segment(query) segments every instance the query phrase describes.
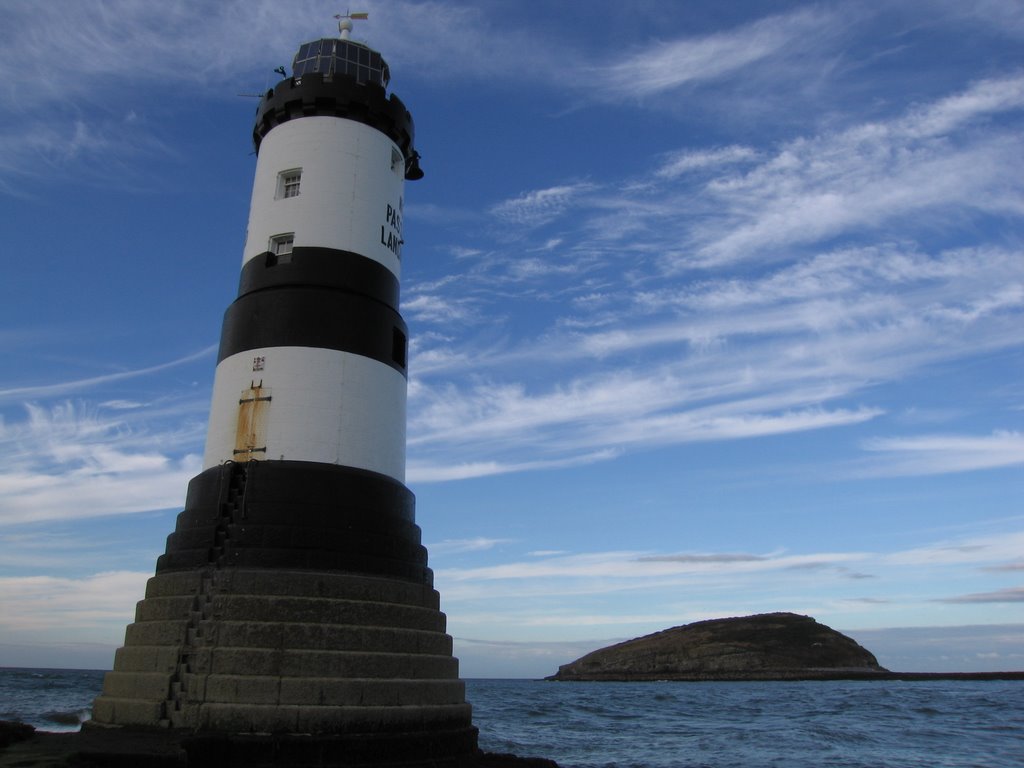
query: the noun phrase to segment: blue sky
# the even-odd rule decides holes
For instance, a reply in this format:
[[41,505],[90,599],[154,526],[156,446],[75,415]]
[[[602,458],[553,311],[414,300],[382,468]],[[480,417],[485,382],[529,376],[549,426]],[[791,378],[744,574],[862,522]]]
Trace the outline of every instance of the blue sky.
[[[1024,669],[1024,7],[1018,2],[597,2],[367,2],[356,33],[388,58],[393,88],[413,112],[426,178],[407,186],[402,311],[411,333],[407,478],[466,676],[540,676],[600,645],[699,619],[781,610],[806,613],[859,639],[888,667],[903,670]],[[5,235],[0,325],[0,665],[108,667],[200,463],[222,313],[236,293],[254,163],[249,139],[256,99],[304,41],[333,34],[335,6],[321,2],[142,0],[15,2],[0,7],[6,41],[0,53],[0,217]]]

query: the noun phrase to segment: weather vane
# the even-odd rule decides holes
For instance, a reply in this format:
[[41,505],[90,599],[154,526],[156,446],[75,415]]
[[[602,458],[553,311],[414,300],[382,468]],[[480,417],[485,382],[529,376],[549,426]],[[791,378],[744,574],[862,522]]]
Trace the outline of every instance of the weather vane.
[[342,39],[349,39],[353,26],[353,20],[367,20],[369,15],[368,12],[358,12],[356,13],[346,12],[346,14],[337,14],[333,17],[339,20],[338,26],[339,30],[339,34]]

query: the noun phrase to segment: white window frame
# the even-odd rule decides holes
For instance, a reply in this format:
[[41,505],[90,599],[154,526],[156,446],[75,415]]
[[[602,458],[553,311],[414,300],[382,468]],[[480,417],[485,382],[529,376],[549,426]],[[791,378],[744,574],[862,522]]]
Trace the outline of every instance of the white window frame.
[[294,232],[275,235],[270,237],[268,247],[269,252],[276,256],[288,255],[292,253],[294,245]]
[[301,186],[302,168],[293,168],[279,172],[275,195],[275,199],[288,199],[298,197],[301,193]]

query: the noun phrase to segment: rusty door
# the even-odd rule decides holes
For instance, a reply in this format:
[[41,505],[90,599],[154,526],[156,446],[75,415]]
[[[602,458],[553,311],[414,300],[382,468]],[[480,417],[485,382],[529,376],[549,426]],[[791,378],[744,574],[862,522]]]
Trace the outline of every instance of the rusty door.
[[233,454],[236,461],[248,461],[266,458],[266,420],[272,397],[270,388],[264,387],[262,379],[258,384],[253,383],[250,388],[242,391],[240,398],[235,443]]

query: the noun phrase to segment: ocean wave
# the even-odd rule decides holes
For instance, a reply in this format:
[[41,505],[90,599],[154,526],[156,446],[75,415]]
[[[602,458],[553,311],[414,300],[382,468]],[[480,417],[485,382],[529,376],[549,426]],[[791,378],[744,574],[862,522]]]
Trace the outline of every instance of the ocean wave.
[[[39,718],[47,724],[51,724],[62,727],[60,729],[73,729],[77,730],[83,723],[91,717],[91,709],[78,709],[69,711],[51,711],[42,713]],[[52,730],[44,726],[43,730]]]

